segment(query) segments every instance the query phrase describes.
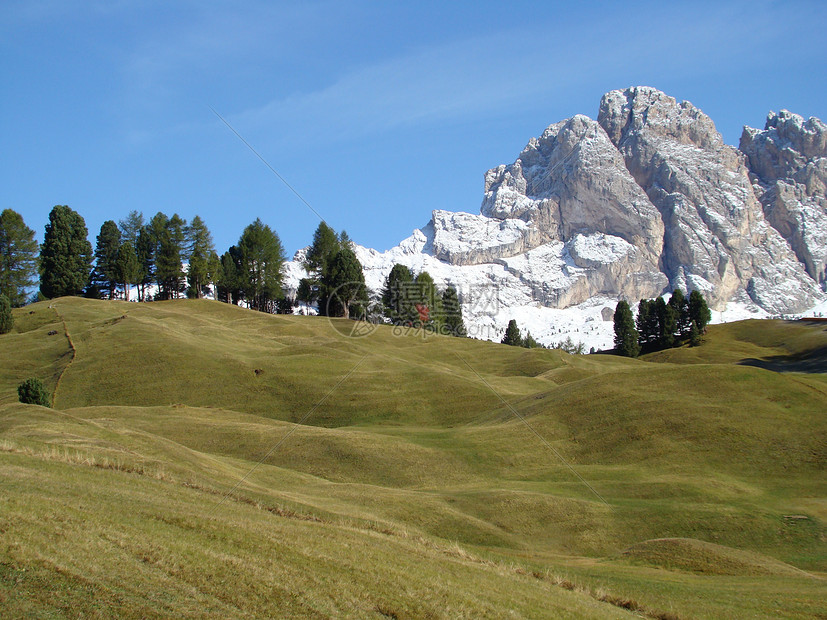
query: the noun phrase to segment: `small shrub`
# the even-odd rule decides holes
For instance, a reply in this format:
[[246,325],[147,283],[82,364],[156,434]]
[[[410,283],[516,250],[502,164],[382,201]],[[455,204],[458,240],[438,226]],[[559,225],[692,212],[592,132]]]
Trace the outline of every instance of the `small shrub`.
[[18,392],[20,403],[40,405],[46,407],[51,407],[50,396],[46,391],[41,380],[36,378],[29,378],[18,386]]
[[9,299],[5,294],[0,294],[0,334],[4,334],[10,332],[13,326],[14,321],[11,309],[11,304]]

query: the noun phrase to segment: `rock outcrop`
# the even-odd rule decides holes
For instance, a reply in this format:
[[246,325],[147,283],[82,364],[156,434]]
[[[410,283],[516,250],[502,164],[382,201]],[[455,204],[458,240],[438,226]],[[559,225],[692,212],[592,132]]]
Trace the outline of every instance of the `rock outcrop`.
[[664,248],[661,264],[673,288],[700,289],[710,297],[713,305],[720,307],[744,289],[756,304],[772,313],[794,313],[813,306],[819,298],[819,291],[781,234],[767,222],[761,205],[753,190],[743,154],[724,143],[712,120],[688,102],[681,103],[653,88],[640,87],[607,93],[601,101],[598,120],[624,157],[628,169],[660,212],[664,226]]
[[763,131],[744,126],[739,149],[745,153],[754,184],[754,189],[761,202],[767,219],[789,243],[808,274],[823,287],[827,286],[827,175],[827,125],[815,118],[805,119],[782,109],[779,113],[770,112]]

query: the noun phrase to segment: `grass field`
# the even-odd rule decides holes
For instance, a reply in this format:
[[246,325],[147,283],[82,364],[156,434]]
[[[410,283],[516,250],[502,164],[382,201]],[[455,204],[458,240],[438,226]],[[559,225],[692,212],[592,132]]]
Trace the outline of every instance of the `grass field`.
[[[270,316],[206,300],[133,304],[62,298],[16,310],[14,332],[0,337],[0,616],[5,617],[476,617],[827,618],[827,325],[757,320],[711,327],[703,347],[668,350],[632,360],[606,355],[578,356],[412,332],[401,336],[384,326],[362,338],[343,337],[351,324],[312,317]],[[18,404],[16,386],[30,376],[40,377],[54,396],[53,409]]]

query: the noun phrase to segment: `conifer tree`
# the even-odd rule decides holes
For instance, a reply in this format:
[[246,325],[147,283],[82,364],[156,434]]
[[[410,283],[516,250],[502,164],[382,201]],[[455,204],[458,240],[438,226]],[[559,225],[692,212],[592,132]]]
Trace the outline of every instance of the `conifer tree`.
[[367,302],[367,294],[362,266],[349,244],[341,248],[332,258],[328,260],[322,276],[321,283],[327,293],[327,306],[325,314],[329,316],[340,316],[350,319],[352,310],[358,310],[355,305],[361,306],[360,318],[364,316],[364,306]]
[[414,305],[416,301],[416,288],[413,283],[414,279],[412,271],[406,266],[399,264],[395,264],[386,278],[381,297],[385,315],[394,325],[413,325],[417,315]]
[[467,333],[462,316],[462,311],[457,292],[454,287],[449,285],[443,292],[442,297],[442,307],[444,315],[443,332],[449,335],[460,337],[466,337]]
[[239,241],[238,247],[240,252],[240,283],[246,299],[253,309],[268,312],[273,311],[273,302],[283,295],[281,288],[282,280],[281,270],[285,260],[283,247],[276,233],[258,218],[253,223],[246,227]]
[[116,269],[118,280],[123,286],[125,301],[129,301],[129,292],[132,285],[136,284],[140,281],[142,273],[141,266],[134,248],[130,240],[126,240],[119,246],[116,261]]
[[689,315],[689,308],[688,301],[681,290],[678,288],[673,291],[668,304],[671,307],[676,318],[676,332],[680,337],[684,337],[688,336],[691,322]]
[[690,346],[693,347],[701,345],[701,332],[698,326],[696,321],[692,320],[690,326],[689,334]]
[[674,308],[666,304],[662,296],[659,296],[654,302],[656,316],[657,314],[659,327],[658,342],[659,346],[663,348],[668,348],[673,346],[675,341],[675,333],[677,329],[677,317]]
[[47,299],[67,295],[79,295],[89,283],[92,261],[92,248],[87,238],[88,232],[83,218],[68,206],[58,205],[52,209],[45,230],[44,241],[41,246],[39,268],[41,279],[40,290]]
[[711,314],[704,296],[697,290],[693,290],[690,295],[688,304],[690,320],[695,322],[699,331],[703,333],[707,325],[711,319]]
[[541,348],[541,345],[535,340],[528,330],[522,342],[522,346],[529,349],[534,348]]
[[507,328],[501,342],[503,344],[514,346],[523,346],[523,340],[515,319],[511,319],[508,324]]
[[154,280],[154,264],[155,242],[153,238],[152,230],[147,224],[139,230],[135,247],[136,253],[140,267],[140,276],[138,282],[138,295],[139,301],[146,301],[146,286],[151,284]]
[[203,295],[203,289],[209,281],[208,260],[211,252],[214,253],[212,237],[206,225],[197,214],[185,229],[186,245],[186,255],[188,263],[187,279],[189,283],[192,296],[200,299]]
[[636,320],[636,327],[639,335],[638,339],[641,347],[649,346],[658,341],[660,330],[658,317],[653,300],[641,299],[638,306],[638,312]]
[[640,351],[640,346],[638,342],[639,335],[635,327],[635,323],[633,315],[628,303],[624,299],[618,302],[614,315],[614,329],[615,335],[614,340],[615,348],[619,354],[630,357],[637,357]]
[[12,313],[12,309],[10,301],[6,295],[0,293],[0,334],[6,334],[12,330],[14,322],[14,318]]
[[237,304],[241,297],[241,286],[240,279],[241,262],[240,253],[237,246],[231,246],[228,251],[223,254],[220,259],[221,267],[219,277],[216,283],[217,293],[217,297],[226,303]]
[[438,330],[442,324],[443,316],[441,297],[438,293],[433,279],[427,271],[422,271],[415,279],[417,297],[414,307],[417,313],[415,326],[431,330]]
[[21,215],[11,209],[4,209],[0,215],[0,294],[6,295],[12,307],[18,307],[26,304],[27,290],[34,285],[37,272],[37,263],[38,245],[34,238],[34,231],[26,226]]
[[118,225],[121,235],[121,239],[125,241],[127,240],[131,242],[133,249],[137,247],[139,233],[144,226],[144,217],[142,213],[136,210],[131,210],[126,218],[119,220]]
[[102,291],[106,291],[108,299],[114,299],[115,291],[120,279],[118,272],[117,259],[121,235],[116,223],[112,220],[107,220],[102,225],[96,240],[95,257],[96,262],[92,276],[92,284]]

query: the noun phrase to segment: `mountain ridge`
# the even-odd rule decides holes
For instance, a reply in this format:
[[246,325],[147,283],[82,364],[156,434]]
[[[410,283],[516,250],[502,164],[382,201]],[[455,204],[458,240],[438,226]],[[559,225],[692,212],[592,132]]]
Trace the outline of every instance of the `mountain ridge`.
[[[808,311],[825,299],[827,260],[827,126],[815,117],[808,120],[785,110],[768,115],[764,131],[744,126],[740,149],[726,144],[711,118],[689,102],[681,102],[652,87],[634,87],[605,93],[600,102],[597,121],[581,114],[548,126],[539,137],[530,139],[515,161],[488,170],[484,176],[484,193],[479,214],[434,210],[430,222],[385,253],[358,246],[356,252],[365,269],[367,286],[377,292],[394,263],[430,272],[439,286],[455,285],[468,323],[486,332],[481,336],[493,340],[511,317],[522,315],[534,334],[551,318],[549,312],[609,306],[621,299],[634,302],[680,289],[701,291],[721,316],[734,310],[737,317],[791,315]],[[296,287],[303,271],[295,261],[288,269],[288,288]],[[539,341],[550,344],[551,335],[543,332]],[[602,341],[611,334],[602,326]]]

